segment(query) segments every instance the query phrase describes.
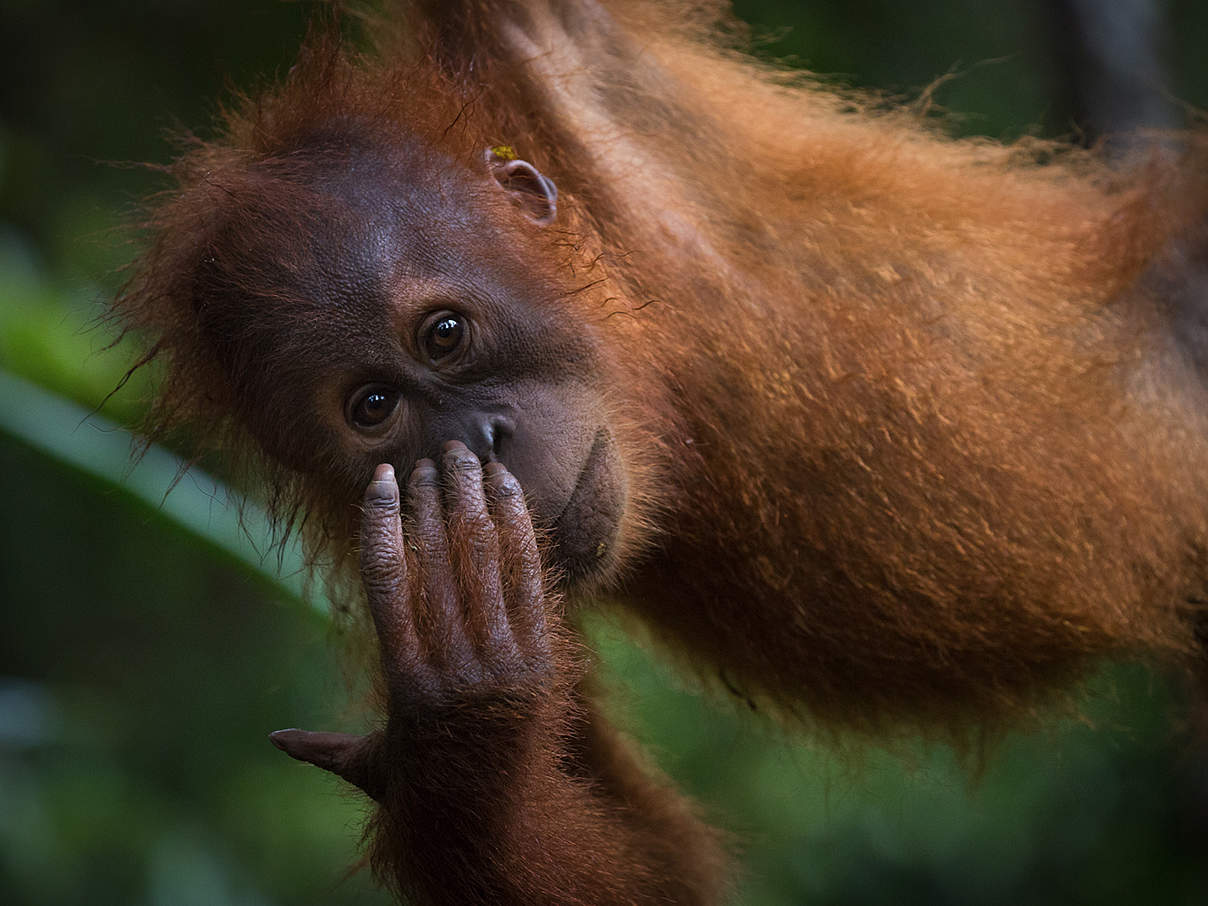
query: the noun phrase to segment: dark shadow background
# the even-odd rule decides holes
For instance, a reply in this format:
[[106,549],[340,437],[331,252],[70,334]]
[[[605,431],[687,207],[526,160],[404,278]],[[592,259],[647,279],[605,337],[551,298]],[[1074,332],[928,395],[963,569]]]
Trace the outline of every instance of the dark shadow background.
[[[0,1],[0,446],[0,902],[8,904],[166,904],[381,903],[363,871],[352,874],[363,804],[325,776],[283,759],[264,738],[280,726],[355,725],[336,638],[322,613],[273,580],[274,566],[209,535],[223,502],[206,511],[206,489],[188,479],[172,494],[203,501],[200,516],[174,517],[158,505],[169,480],[140,495],[99,450],[116,436],[55,400],[96,407],[130,362],[130,349],[103,350],[108,337],[89,327],[134,250],[119,228],[136,199],[160,186],[154,173],[119,162],[168,160],[167,129],[183,124],[207,135],[218,100],[231,86],[249,87],[288,67],[312,6],[259,0]],[[671,774],[744,842],[747,869],[737,902],[752,904],[1199,904],[1208,902],[1208,761],[1179,732],[1177,690],[1139,668],[1120,664],[1095,679],[1086,690],[1085,720],[1007,739],[975,780],[949,754],[919,745],[892,757],[874,750],[836,757],[823,747],[782,738],[733,702],[710,702],[601,618],[596,637],[625,722]],[[739,11],[767,35],[760,52],[909,99],[950,70],[962,73],[936,94],[959,132],[1011,139],[1028,134],[1092,137],[1104,129],[1181,123],[1181,102],[1208,104],[1208,5],[1192,2],[927,2],[742,0]],[[102,408],[117,423],[133,423],[146,399],[138,380]],[[9,379],[20,374],[52,396]]]

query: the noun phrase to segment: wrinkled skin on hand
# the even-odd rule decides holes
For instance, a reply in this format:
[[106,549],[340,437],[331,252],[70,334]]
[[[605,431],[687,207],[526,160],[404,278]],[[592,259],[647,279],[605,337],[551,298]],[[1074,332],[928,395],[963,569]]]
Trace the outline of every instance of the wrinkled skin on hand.
[[[448,751],[470,739],[508,740],[498,748],[523,748],[527,729],[554,695],[554,665],[537,543],[520,484],[499,461],[484,465],[461,442],[446,443],[440,469],[427,458],[418,462],[407,483],[407,513],[401,511],[399,487],[392,466],[379,465],[365,492],[361,528],[361,575],[377,635],[389,702],[385,733],[360,736],[286,729],[272,734],[272,742],[289,755],[338,774],[381,802],[386,798],[397,765],[414,785],[416,773],[440,773],[450,760],[460,762],[466,754]],[[491,758],[523,756],[523,751],[493,751]],[[428,736],[444,744],[420,745]]]

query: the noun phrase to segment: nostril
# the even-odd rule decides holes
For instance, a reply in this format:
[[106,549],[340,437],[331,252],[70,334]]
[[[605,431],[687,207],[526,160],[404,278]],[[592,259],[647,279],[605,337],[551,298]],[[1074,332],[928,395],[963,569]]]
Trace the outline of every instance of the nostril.
[[494,460],[501,455],[504,442],[513,436],[515,429],[515,423],[507,416],[495,415],[488,418],[486,424],[486,432],[487,448],[490,453],[490,459]]

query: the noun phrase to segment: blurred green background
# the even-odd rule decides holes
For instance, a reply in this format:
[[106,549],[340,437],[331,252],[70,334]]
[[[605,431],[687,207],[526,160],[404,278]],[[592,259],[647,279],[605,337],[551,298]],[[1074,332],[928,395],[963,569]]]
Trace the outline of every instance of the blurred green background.
[[[353,727],[358,723],[337,636],[318,603],[299,597],[300,578],[287,553],[281,578],[253,512],[243,533],[220,485],[194,471],[166,496],[179,464],[161,449],[131,469],[126,432],[146,401],[146,384],[136,380],[92,414],[132,360],[132,348],[104,349],[111,338],[94,323],[135,249],[121,227],[138,199],[161,185],[153,171],[127,162],[168,160],[167,130],[184,124],[207,135],[219,97],[287,68],[311,6],[252,0],[131,0],[127,2],[0,0],[0,607],[0,904],[384,903],[355,863],[363,804],[327,777],[283,758],[264,738],[278,726]],[[737,903],[754,904],[1208,903],[1208,760],[1180,732],[1178,691],[1138,667],[1114,666],[1089,684],[1083,719],[1005,740],[975,779],[945,751],[918,745],[892,757],[871,749],[844,754],[780,735],[732,702],[706,699],[602,617],[595,633],[622,720],[668,771],[741,841],[747,856]],[[743,1],[739,10],[770,37],[761,48],[851,84],[889,89],[908,99],[950,69],[965,73],[937,94],[961,131],[1005,138],[1073,133],[1085,110],[1071,38],[1046,2]],[[1203,3],[1150,3],[1169,25],[1161,51],[1166,73],[1154,90],[1193,104],[1208,104],[1208,14]]]

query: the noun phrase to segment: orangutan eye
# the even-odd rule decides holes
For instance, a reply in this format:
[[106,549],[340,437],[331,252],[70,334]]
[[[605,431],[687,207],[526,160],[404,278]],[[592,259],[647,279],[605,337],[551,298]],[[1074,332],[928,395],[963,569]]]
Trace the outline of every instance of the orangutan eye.
[[431,362],[437,362],[450,356],[462,347],[468,334],[468,324],[462,316],[452,312],[445,311],[437,313],[425,320],[420,339],[423,350]]
[[381,427],[394,413],[398,405],[400,395],[397,389],[385,385],[375,384],[360,389],[350,397],[347,408],[347,419],[354,427],[361,430],[370,430]]

